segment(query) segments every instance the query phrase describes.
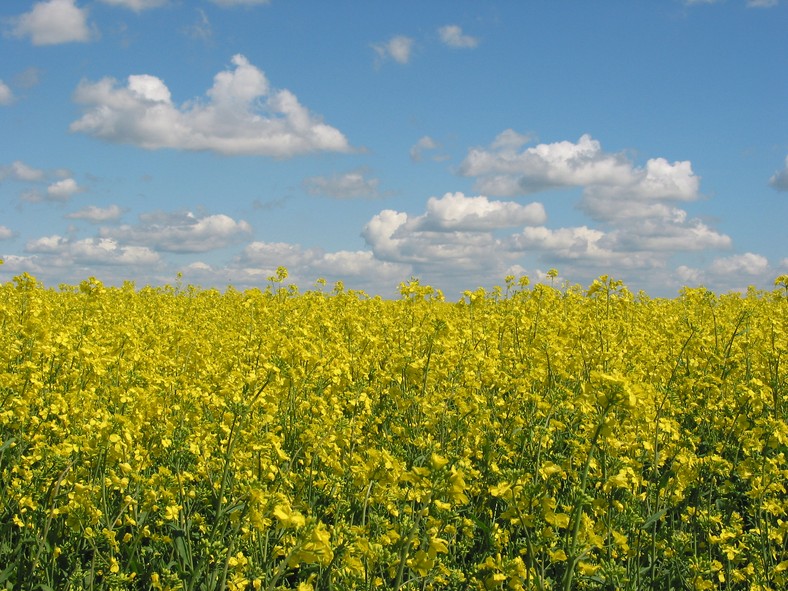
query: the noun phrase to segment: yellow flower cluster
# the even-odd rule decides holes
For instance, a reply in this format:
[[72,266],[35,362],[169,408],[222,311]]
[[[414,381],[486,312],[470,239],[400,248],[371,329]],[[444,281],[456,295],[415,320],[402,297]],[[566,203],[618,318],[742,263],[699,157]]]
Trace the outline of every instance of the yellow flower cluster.
[[108,287],[93,279],[54,290],[23,274],[0,288],[0,589],[428,589],[714,589],[776,591],[788,586],[788,289],[718,296],[704,289],[685,289],[676,299],[653,299],[603,275],[589,287],[530,285],[526,278],[507,277],[504,287],[468,292],[456,304],[415,280],[402,285],[400,300],[383,300],[337,286],[331,293],[286,287],[283,268],[266,290],[206,290],[193,287]]

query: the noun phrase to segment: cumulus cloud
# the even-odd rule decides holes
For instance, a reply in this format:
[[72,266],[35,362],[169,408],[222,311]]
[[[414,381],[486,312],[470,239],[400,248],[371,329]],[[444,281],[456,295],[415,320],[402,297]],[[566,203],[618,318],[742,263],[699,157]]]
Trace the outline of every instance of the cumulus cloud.
[[43,170],[37,169],[17,160],[8,166],[0,166],[0,180],[7,178],[19,181],[31,182],[40,180],[44,178],[45,174]]
[[682,265],[676,268],[675,275],[682,285],[696,286],[703,285],[718,292],[727,291],[734,291],[745,292],[748,286],[757,283],[769,285],[779,270],[773,269],[766,257],[757,253],[748,252],[724,257],[720,257],[713,260],[711,264],[704,268],[698,268],[686,265]]
[[635,267],[664,266],[672,252],[730,248],[731,238],[692,218],[675,204],[699,199],[700,179],[694,174],[690,161],[671,162],[661,157],[648,159],[644,166],[637,166],[623,154],[604,152],[600,143],[586,133],[577,142],[563,141],[526,147],[532,138],[509,129],[500,134],[488,148],[473,148],[460,166],[460,174],[477,177],[477,187],[496,195],[517,196],[555,188],[580,187],[583,191],[578,207],[594,220],[607,227],[604,231],[583,226],[553,230],[546,228],[528,228],[511,242],[515,248],[531,251],[536,250],[554,258],[571,260],[584,258]]
[[495,235],[495,230],[526,224],[543,223],[546,217],[542,205],[537,203],[526,205],[509,202],[491,201],[485,196],[468,197],[461,193],[447,193],[442,198],[431,197],[427,203],[426,212],[418,216],[387,209],[375,215],[363,228],[362,235],[376,257],[383,261],[414,265],[418,269],[429,269],[444,274],[454,271],[471,270],[485,274],[502,270],[510,263],[511,253]]
[[35,3],[30,12],[25,13],[13,19],[14,25],[12,32],[16,37],[29,37],[33,45],[50,45],[74,42],[85,42],[91,39],[91,31],[87,21],[87,10],[77,7],[74,0],[47,0]]
[[788,191],[788,157],[786,157],[784,167],[780,170],[776,172],[770,179],[769,183],[771,187],[777,190],[784,191]]
[[68,214],[65,217],[69,219],[76,219],[85,220],[94,223],[98,223],[117,220],[122,216],[124,209],[117,205],[113,204],[106,208],[102,208],[95,206],[89,206]]
[[663,223],[652,220],[643,220],[628,228],[615,230],[609,234],[609,240],[610,246],[622,252],[650,251],[656,253],[667,252],[696,251],[710,249],[725,249],[731,246],[732,242],[729,236],[717,232],[698,220],[694,220],[688,223]]
[[8,85],[6,85],[0,78],[0,106],[8,105],[12,103],[14,99],[13,93]]
[[67,178],[50,184],[47,188],[46,192],[48,200],[61,201],[66,201],[72,197],[73,195],[83,191],[83,190],[73,178]]
[[246,246],[237,262],[225,271],[238,278],[266,278],[273,275],[278,266],[288,267],[290,277],[295,283],[313,281],[320,277],[333,281],[340,280],[351,280],[355,287],[377,292],[381,285],[391,284],[392,286],[408,277],[412,270],[410,265],[394,262],[382,261],[369,250],[352,251],[344,250],[328,252],[318,248],[304,248],[300,245],[288,243],[255,241]]
[[411,220],[411,228],[421,230],[448,231],[489,231],[502,228],[526,225],[541,225],[547,220],[543,204],[536,202],[525,205],[509,201],[491,201],[485,196],[466,196],[460,192],[455,193],[446,193],[442,198],[430,197],[427,202],[425,214]]
[[14,236],[14,232],[9,228],[5,226],[1,225],[0,226],[0,240],[6,240],[11,238]]
[[366,178],[363,171],[353,171],[339,175],[310,177],[304,180],[303,185],[307,192],[314,195],[325,195],[339,199],[353,199],[362,198],[373,199],[381,196],[378,188],[380,179],[374,178]]
[[494,194],[511,196],[532,193],[552,188],[591,185],[611,185],[634,184],[639,174],[623,155],[602,152],[600,143],[586,133],[575,143],[564,141],[548,144],[541,144],[519,151],[519,144],[523,137],[512,134],[510,129],[497,137],[490,148],[475,148],[470,150],[460,167],[460,173],[465,176],[479,177],[478,189],[490,193],[489,188],[496,190]]
[[293,93],[287,90],[272,90],[264,74],[239,53],[232,58],[233,68],[217,74],[206,98],[189,101],[180,106],[173,102],[170,90],[160,78],[146,74],[129,76],[124,87],[109,77],[95,83],[83,81],[74,92],[74,100],[83,107],[84,115],[72,124],[69,129],[112,142],[133,144],[147,149],[167,148],[202,151],[206,150],[228,155],[256,155],[283,158],[319,151],[347,152],[351,149],[345,137],[339,130],[324,123],[301,104]]
[[100,231],[101,237],[108,238],[135,245],[147,245],[159,251],[182,253],[204,252],[221,248],[245,238],[251,231],[251,226],[244,220],[237,221],[224,214],[209,215],[201,217],[196,216],[191,212],[158,212],[139,215],[140,222],[136,225],[125,224],[115,227],[103,227]]
[[748,252],[747,253],[721,258],[715,259],[709,268],[710,272],[717,275],[740,276],[738,275],[757,276],[762,274],[769,269],[768,259],[761,255]]
[[615,254],[609,249],[602,246],[602,241],[605,236],[604,232],[586,226],[552,229],[542,226],[536,227],[527,227],[519,234],[512,237],[511,246],[514,250],[529,251],[545,251],[550,253],[554,260],[592,259],[610,261],[615,258]]
[[410,60],[414,46],[414,40],[406,36],[394,36],[388,42],[372,45],[377,57],[377,64],[379,65],[387,59],[391,59],[400,64],[407,64]]
[[73,263],[107,265],[148,265],[157,263],[160,259],[158,254],[146,246],[135,246],[121,245],[117,241],[106,238],[91,238],[76,240],[56,235],[52,235],[39,238],[28,242],[26,246],[26,252],[41,255],[52,255],[56,259],[49,264],[56,264],[62,266]]
[[166,4],[169,0],[102,0],[100,1],[106,4],[127,8],[136,12],[141,12],[141,11],[162,6]]
[[461,27],[456,25],[446,25],[438,29],[438,31],[441,41],[448,46],[454,48],[473,48],[477,46],[479,42],[477,38],[464,34]]
[[[43,193],[39,189],[35,188],[25,191],[20,197],[22,201],[33,203],[37,203],[46,201],[55,202],[66,202],[76,194],[83,192],[85,189],[78,184],[73,178],[68,177],[52,183],[48,185]],[[15,177],[19,180],[39,180],[43,174],[39,175],[39,171],[27,167],[23,165],[16,168]]]

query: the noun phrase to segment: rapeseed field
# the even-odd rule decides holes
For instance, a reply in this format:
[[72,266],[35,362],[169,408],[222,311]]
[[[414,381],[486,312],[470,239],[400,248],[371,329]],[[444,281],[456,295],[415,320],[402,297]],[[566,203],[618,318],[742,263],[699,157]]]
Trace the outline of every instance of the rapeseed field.
[[314,590],[333,589],[515,590],[712,589],[777,591],[788,586],[788,276],[777,278],[774,291],[716,294],[702,288],[685,289],[674,299],[653,299],[603,275],[589,287],[530,285],[527,278],[507,277],[502,288],[469,291],[456,303],[414,279],[402,285],[399,300],[384,300],[337,286],[298,291],[282,268],[265,289],[220,291],[180,285],[161,287],[108,287],[93,279],[52,290],[25,274],[0,286],[0,589]]

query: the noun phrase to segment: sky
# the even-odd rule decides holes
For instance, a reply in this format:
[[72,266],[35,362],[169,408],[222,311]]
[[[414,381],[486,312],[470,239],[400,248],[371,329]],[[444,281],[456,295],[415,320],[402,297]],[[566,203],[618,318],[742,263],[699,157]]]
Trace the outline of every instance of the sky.
[[719,293],[747,288],[771,289],[788,264],[788,0],[413,1],[309,0],[4,0],[0,5],[0,260],[0,282],[27,272],[51,288],[95,277],[107,284],[165,285],[178,281],[207,288],[264,288],[281,265],[301,290],[317,288],[318,280],[393,298],[400,283],[416,278],[456,301],[464,291],[504,284],[507,275],[541,281],[555,268],[559,285],[587,285],[604,274],[655,297],[675,297],[683,286],[704,286]]

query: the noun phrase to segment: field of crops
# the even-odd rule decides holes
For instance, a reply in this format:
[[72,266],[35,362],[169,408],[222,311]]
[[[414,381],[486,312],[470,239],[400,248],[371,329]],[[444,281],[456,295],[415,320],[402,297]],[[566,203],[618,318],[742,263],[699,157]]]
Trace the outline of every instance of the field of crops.
[[513,589],[788,589],[788,277],[777,278],[775,291],[720,295],[688,288],[674,299],[649,299],[604,276],[587,288],[535,285],[510,277],[499,290],[469,292],[455,304],[414,280],[401,286],[402,298],[387,301],[337,287],[297,291],[282,268],[266,290],[218,291],[179,285],[161,288],[106,287],[94,279],[50,290],[26,274],[0,286],[0,589]]

